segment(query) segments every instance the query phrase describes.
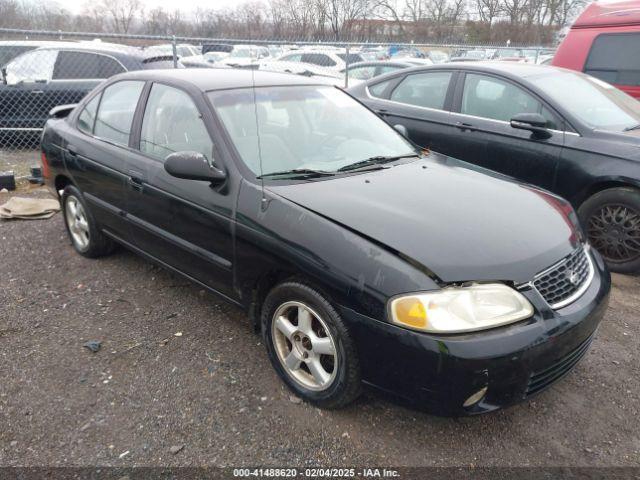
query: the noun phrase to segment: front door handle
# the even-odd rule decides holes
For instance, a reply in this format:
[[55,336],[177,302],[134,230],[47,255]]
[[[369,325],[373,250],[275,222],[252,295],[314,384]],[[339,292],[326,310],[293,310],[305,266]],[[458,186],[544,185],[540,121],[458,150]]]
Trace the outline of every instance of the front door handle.
[[132,189],[139,191],[142,191],[144,179],[141,173],[136,171],[129,171],[128,183]]
[[455,126],[461,130],[464,131],[468,130],[469,131],[474,131],[478,129],[471,124],[462,122],[457,122]]
[[377,109],[376,112],[377,113],[380,115],[385,115],[389,112],[388,111],[387,109]]

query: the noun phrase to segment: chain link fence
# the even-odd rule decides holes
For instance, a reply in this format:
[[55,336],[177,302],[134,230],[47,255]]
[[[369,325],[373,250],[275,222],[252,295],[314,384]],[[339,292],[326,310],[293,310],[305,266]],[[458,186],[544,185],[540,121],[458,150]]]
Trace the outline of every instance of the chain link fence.
[[0,172],[11,170],[19,180],[29,177],[30,167],[38,163],[38,145],[42,129],[51,110],[56,106],[77,103],[104,79],[126,71],[163,68],[210,68],[223,75],[226,68],[242,68],[282,72],[316,77],[343,88],[395,69],[450,61],[496,59],[534,63],[539,63],[552,57],[553,50],[538,46],[476,45],[470,44],[404,43],[332,42],[298,41],[294,39],[251,40],[228,38],[197,38],[166,36],[130,35],[0,29]]

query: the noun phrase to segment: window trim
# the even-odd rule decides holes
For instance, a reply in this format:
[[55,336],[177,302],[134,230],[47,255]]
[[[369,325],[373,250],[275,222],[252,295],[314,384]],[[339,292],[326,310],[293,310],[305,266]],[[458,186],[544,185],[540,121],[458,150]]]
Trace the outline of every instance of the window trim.
[[[99,90],[96,94],[91,96],[82,106],[83,107],[79,112],[74,122],[75,128],[80,132],[90,137],[93,137],[97,116],[100,106],[102,100],[102,96],[103,90]],[[80,118],[82,114],[87,108],[90,103],[97,98],[98,102],[96,109],[96,111],[90,133],[85,131],[80,128],[79,124]]]

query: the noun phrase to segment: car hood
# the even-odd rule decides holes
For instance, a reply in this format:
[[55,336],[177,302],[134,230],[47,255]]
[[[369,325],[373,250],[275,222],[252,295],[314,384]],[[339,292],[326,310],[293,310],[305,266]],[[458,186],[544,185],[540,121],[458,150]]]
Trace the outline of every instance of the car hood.
[[419,264],[441,283],[495,280],[524,283],[574,250],[580,241],[569,215],[576,217],[568,203],[551,194],[531,186],[515,183],[463,162],[433,153],[429,158],[370,172],[326,180],[267,187],[273,192],[396,252],[413,264]]

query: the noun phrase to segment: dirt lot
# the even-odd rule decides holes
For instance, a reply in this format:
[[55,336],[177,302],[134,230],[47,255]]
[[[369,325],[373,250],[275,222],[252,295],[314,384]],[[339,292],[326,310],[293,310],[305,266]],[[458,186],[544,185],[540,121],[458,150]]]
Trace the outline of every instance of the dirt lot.
[[[407,409],[370,393],[346,410],[328,412],[294,401],[271,368],[262,344],[239,310],[124,250],[101,260],[88,260],[74,254],[64,231],[60,213],[49,220],[0,222],[0,466],[181,465],[285,465],[492,466],[604,466],[640,464],[640,382],[638,352],[640,341],[640,278],[615,276],[610,309],[587,356],[568,377],[533,401],[496,413],[474,418],[444,419]],[[82,344],[90,340],[102,341],[102,350],[91,354]],[[185,447],[175,455],[169,449],[178,445]],[[0,204],[9,197],[0,194]]]

